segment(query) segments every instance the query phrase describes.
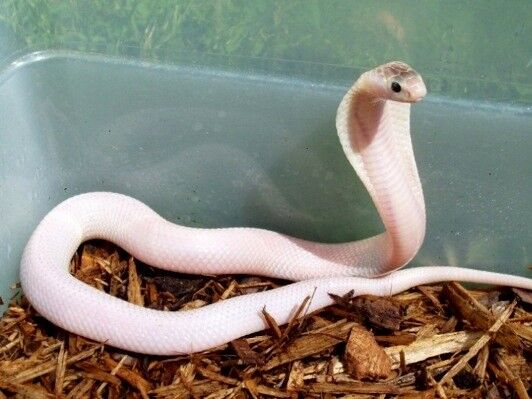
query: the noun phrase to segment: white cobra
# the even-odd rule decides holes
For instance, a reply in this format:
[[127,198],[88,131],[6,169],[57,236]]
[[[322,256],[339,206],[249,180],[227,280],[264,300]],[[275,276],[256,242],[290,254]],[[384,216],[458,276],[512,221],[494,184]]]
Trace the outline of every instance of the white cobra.
[[[97,192],[75,196],[58,205],[42,220],[29,240],[22,258],[20,279],[26,296],[40,314],[64,329],[116,347],[142,353],[167,355],[203,351],[265,328],[261,312],[264,307],[280,324],[286,323],[307,296],[312,296],[309,312],[333,303],[329,293],[341,295],[353,290],[355,294],[391,295],[417,285],[452,280],[511,286],[532,290],[532,280],[528,278],[447,266],[423,267],[389,273],[409,262],[419,250],[425,231],[425,205],[410,138],[410,103],[419,101],[426,93],[424,82],[417,72],[404,63],[392,62],[363,73],[339,104],[336,122],[338,134],[346,156],[369,192],[384,223],[386,232],[364,240],[338,244],[316,243],[261,229],[246,228],[196,229],[171,223],[137,200],[120,194]],[[115,243],[145,263],[167,270],[198,274],[237,273],[253,274],[299,281],[276,289],[232,298],[194,310],[171,312],[144,308],[113,297],[74,278],[69,272],[69,262],[81,242],[96,238],[105,239]]]

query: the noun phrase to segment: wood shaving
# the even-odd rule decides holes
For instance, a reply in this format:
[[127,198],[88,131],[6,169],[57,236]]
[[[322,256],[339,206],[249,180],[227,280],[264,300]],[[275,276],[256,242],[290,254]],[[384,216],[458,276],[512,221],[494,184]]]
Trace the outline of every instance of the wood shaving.
[[[264,330],[203,353],[168,357],[138,355],[96,343],[56,327],[38,315],[23,297],[11,301],[0,322],[0,398],[192,398],[222,399],[227,398],[410,398],[529,398],[531,389],[532,315],[528,293],[509,289],[469,290],[456,283],[418,287],[391,297],[335,297],[336,304],[308,315],[307,308],[310,298],[300,305],[296,319],[281,327],[264,311]],[[72,259],[71,272],[80,280],[112,295],[138,305],[168,311],[195,308],[239,295],[266,290],[288,283],[254,276],[187,276],[154,269],[137,261],[108,242],[94,241],[83,245]]]

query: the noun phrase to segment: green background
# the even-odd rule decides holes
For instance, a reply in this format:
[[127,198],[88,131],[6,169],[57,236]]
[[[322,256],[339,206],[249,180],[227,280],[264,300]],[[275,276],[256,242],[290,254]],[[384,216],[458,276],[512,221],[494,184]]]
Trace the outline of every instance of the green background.
[[[0,4],[0,19],[13,37],[10,46],[4,43],[3,58],[7,63],[14,50],[71,49],[174,63],[193,54],[240,57],[249,60],[288,60],[305,61],[290,70],[282,70],[283,74],[301,75],[316,72],[316,63],[363,69],[394,59],[405,60],[424,74],[432,94],[484,101],[498,101],[528,105],[532,102],[532,4],[529,0],[468,2],[460,1],[321,1],[315,0],[241,1],[233,0],[203,1],[97,0],[93,1],[3,0]],[[338,76],[321,76],[317,79],[329,81],[340,80]]]

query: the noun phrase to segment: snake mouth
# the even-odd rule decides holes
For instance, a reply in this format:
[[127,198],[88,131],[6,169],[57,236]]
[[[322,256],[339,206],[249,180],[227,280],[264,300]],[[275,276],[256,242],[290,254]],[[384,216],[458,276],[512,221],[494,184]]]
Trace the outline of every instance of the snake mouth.
[[421,87],[410,90],[409,97],[410,102],[416,103],[420,101],[424,98],[427,93],[427,91],[425,87]]

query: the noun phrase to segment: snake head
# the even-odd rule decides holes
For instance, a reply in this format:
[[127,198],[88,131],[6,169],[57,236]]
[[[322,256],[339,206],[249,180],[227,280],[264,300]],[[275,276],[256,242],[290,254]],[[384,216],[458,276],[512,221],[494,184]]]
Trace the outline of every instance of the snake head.
[[370,80],[373,87],[373,92],[379,96],[382,100],[391,100],[400,102],[411,103],[419,101],[426,95],[427,90],[422,78],[415,70],[405,63],[396,61],[382,65],[370,71]]

